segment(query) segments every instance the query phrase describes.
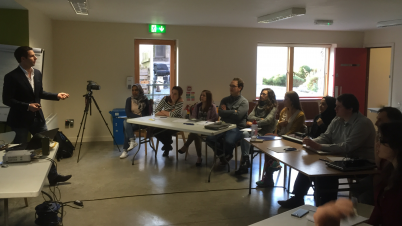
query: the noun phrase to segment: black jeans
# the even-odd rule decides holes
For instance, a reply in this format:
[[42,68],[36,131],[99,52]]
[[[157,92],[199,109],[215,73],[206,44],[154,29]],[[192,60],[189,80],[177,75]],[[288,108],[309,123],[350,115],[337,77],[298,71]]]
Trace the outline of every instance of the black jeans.
[[[158,140],[162,142],[163,145],[162,150],[168,151],[173,150],[172,143],[173,143],[172,136],[178,132],[179,131],[173,130],[167,130],[160,128],[155,128],[152,130],[154,134],[159,132],[160,132],[160,133],[154,136],[158,139]],[[164,130],[165,131],[161,132],[160,131]]]
[[301,173],[299,173],[295,181],[293,192],[297,197],[301,197],[306,196],[313,180],[316,189],[315,190],[314,196],[317,206],[322,205],[330,201],[337,199],[337,191],[339,184],[339,177],[311,177],[311,179],[307,176]]

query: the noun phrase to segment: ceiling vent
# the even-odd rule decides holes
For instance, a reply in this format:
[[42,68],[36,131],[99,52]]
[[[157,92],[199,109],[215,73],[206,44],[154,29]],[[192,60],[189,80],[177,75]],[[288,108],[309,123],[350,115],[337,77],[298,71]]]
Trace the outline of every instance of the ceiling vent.
[[258,17],[258,23],[269,23],[277,21],[291,18],[297,16],[301,16],[306,14],[306,9],[304,8],[292,8],[285,10],[270,14],[264,16]]
[[402,19],[396,19],[398,20],[382,21],[381,21],[377,23],[377,27],[384,27],[397,26],[402,25]]

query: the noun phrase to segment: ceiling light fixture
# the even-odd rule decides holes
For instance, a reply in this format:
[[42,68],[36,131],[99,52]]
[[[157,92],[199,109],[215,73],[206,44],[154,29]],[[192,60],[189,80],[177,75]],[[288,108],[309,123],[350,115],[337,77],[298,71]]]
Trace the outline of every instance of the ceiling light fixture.
[[87,0],[68,0],[69,4],[70,3],[76,14],[81,15],[88,15],[88,4]]
[[269,23],[277,21],[291,18],[297,16],[301,16],[306,14],[306,9],[304,8],[291,8],[282,11],[270,14],[264,16],[258,17],[258,23]]
[[314,23],[316,25],[327,25],[325,26],[331,25],[333,24],[333,20],[315,20]]
[[378,22],[377,25],[378,28],[383,27],[397,26],[402,25],[402,19],[396,19],[398,20],[382,21]]

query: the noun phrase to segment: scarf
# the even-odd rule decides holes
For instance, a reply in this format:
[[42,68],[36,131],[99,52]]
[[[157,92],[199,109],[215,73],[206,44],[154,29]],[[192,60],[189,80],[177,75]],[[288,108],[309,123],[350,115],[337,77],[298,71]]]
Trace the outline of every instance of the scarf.
[[140,84],[134,84],[134,86],[136,86],[139,92],[138,96],[136,97],[132,96],[131,98],[133,103],[137,104],[138,106],[139,111],[142,112],[145,107],[146,106],[145,101],[147,98],[144,94],[144,92]]

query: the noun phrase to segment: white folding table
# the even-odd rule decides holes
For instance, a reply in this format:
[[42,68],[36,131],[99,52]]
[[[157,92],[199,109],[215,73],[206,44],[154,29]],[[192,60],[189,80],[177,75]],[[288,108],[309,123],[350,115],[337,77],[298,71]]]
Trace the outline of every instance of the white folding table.
[[[168,130],[175,130],[203,135],[210,136],[214,136],[235,128],[236,128],[236,124],[231,124],[228,128],[219,130],[211,130],[203,128],[207,124],[200,124],[203,122],[195,122],[193,123],[188,120],[184,119],[166,117],[156,116],[147,116],[143,117],[127,119],[127,122],[141,126],[160,128]],[[210,174],[209,172],[208,182],[210,182],[210,176],[215,164],[216,160],[216,155],[214,155],[214,162],[211,169]],[[140,149],[141,145],[141,142],[139,142],[138,149],[134,156],[133,155],[132,163],[134,166],[134,161],[135,157]],[[228,172],[230,172],[230,165],[228,164]],[[194,125],[189,125],[184,123],[191,123]],[[139,138],[141,138],[141,130],[140,130]]]
[[[7,165],[6,169],[2,167],[0,169],[0,178],[1,182],[0,189],[0,199],[4,199],[4,225],[7,226],[8,224],[8,198],[19,198],[36,197],[40,194],[45,180],[48,174],[51,164],[50,160],[42,159],[35,159],[30,162],[26,163],[3,163]],[[48,158],[54,159],[59,146],[58,142],[55,147],[51,148],[49,153]],[[0,152],[0,161],[2,163],[5,152],[4,150]]]

